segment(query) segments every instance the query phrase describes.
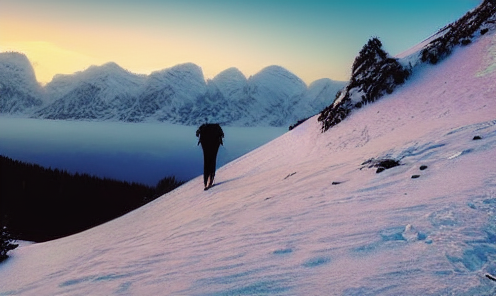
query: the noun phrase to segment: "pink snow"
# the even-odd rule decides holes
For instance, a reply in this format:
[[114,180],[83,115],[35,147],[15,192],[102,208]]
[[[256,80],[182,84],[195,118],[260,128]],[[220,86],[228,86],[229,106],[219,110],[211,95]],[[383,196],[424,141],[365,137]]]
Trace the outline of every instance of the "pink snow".
[[[493,31],[468,46],[459,48],[449,57],[435,66],[424,65],[402,86],[393,93],[355,112],[340,124],[323,133],[315,117],[273,141],[217,170],[216,187],[204,193],[201,176],[149,204],[122,217],[79,234],[49,242],[23,246],[10,253],[12,257],[0,266],[0,295],[202,295],[259,294],[304,295],[359,295],[365,291],[378,295],[431,294],[448,289],[452,292],[465,292],[482,284],[484,270],[490,262],[475,271],[458,272],[463,266],[448,258],[464,256],[467,228],[479,235],[490,217],[467,207],[467,203],[481,197],[495,199],[495,189],[486,184],[496,184],[496,73],[494,53],[496,35]],[[401,165],[378,174],[362,163],[372,158],[401,158]],[[471,141],[476,132],[489,136],[479,141]],[[419,171],[420,165],[428,165],[428,170]]]

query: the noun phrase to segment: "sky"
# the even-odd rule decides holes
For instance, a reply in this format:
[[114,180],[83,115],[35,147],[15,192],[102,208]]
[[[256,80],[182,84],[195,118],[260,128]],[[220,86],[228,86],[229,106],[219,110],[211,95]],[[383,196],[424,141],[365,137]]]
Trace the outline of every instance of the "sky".
[[48,83],[55,74],[69,74],[86,69],[90,66],[113,62],[132,72],[146,74],[191,61],[201,67],[206,79],[211,79],[227,68],[236,67],[248,77],[271,65],[279,65],[289,70],[308,84],[320,78],[330,78],[334,80],[348,80],[352,63],[363,45],[372,37],[379,37],[386,51],[393,55],[403,52],[476,7],[482,0],[310,0],[253,0],[247,1],[225,0],[87,0],[0,0],[0,52],[11,51],[22,52],[28,57],[33,65],[38,81],[43,84]]

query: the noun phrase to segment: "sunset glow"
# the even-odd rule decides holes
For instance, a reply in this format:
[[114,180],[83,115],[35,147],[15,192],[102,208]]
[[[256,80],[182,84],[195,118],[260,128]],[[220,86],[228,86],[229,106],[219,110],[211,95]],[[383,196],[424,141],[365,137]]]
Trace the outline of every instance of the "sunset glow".
[[326,77],[336,80],[347,80],[354,57],[370,37],[377,36],[382,40],[386,50],[394,55],[402,52],[478,5],[480,0],[419,0],[397,1],[386,0],[374,1],[357,0],[351,1],[207,1],[156,1],[152,0],[136,1],[117,1],[7,0],[0,0],[0,52],[9,51],[21,52],[27,55],[33,65],[39,82],[48,83],[55,74],[69,74],[111,61],[132,72],[146,74],[182,63],[193,62],[201,67],[206,78],[212,78],[220,72],[231,67],[238,67],[247,77],[270,65],[281,65],[303,79],[308,84],[317,79]]

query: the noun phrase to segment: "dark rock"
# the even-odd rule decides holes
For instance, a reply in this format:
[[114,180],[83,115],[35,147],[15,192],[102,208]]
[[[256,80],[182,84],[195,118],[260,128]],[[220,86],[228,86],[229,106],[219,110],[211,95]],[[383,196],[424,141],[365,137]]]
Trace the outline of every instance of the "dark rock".
[[376,171],[376,173],[380,173],[386,169],[382,167],[379,167]]
[[395,167],[400,165],[398,161],[391,159],[383,159],[385,160],[381,160],[378,164],[378,166],[383,167],[386,169],[391,169],[389,168]]
[[412,175],[412,177],[410,178],[415,179],[420,177],[420,175],[419,175]]
[[376,173],[379,173],[387,169],[389,169],[400,165],[399,161],[392,159],[370,159],[362,163],[362,165],[368,165],[368,168],[373,168],[373,167],[377,168]]
[[284,179],[286,179],[296,174],[296,172],[294,172],[292,173],[287,175]]
[[422,165],[421,167],[420,165],[420,170],[424,170],[428,168],[428,166],[426,165]]
[[476,135],[478,136],[474,136],[473,139],[474,140],[481,140],[482,138],[483,137]]

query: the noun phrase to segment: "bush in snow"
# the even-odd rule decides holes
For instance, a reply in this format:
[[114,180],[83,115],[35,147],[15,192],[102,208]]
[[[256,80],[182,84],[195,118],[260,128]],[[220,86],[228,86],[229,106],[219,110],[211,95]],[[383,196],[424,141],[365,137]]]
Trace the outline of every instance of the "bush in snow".
[[391,57],[383,50],[381,41],[377,38],[372,38],[364,46],[355,60],[352,67],[352,76],[348,85],[342,91],[338,93],[336,99],[333,104],[324,109],[319,116],[318,120],[322,122],[322,129],[325,131],[343,120],[355,108],[360,108],[365,104],[370,103],[375,101],[385,94],[391,94],[395,87],[405,82],[410,74],[409,70],[404,68],[396,59]]
[[10,234],[7,230],[6,226],[1,226],[0,224],[0,262],[4,261],[8,257],[7,253],[12,250],[18,247],[18,244],[14,244],[12,238]]
[[455,46],[460,45],[467,45],[471,43],[471,39],[476,35],[478,30],[481,29],[479,33],[482,35],[488,32],[488,26],[495,23],[496,19],[496,1],[492,0],[485,0],[480,6],[464,15],[462,18],[442,29],[439,33],[443,33],[442,35],[431,42],[421,51],[420,56],[421,61],[435,64],[450,54]]

